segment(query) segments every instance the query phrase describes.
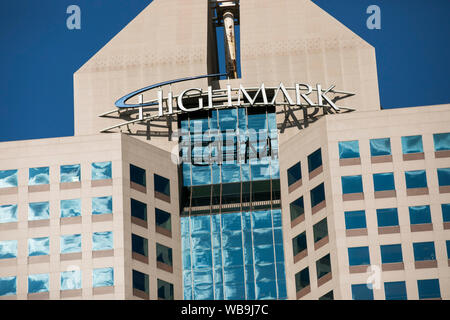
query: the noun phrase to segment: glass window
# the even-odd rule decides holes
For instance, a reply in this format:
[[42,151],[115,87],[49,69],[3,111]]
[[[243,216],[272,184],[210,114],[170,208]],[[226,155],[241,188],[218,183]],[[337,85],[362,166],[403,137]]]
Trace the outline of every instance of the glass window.
[[424,299],[441,298],[439,279],[428,279],[424,280],[418,280],[417,283],[418,283],[419,299]]
[[112,267],[107,267],[109,268],[105,268],[93,269],[93,287],[103,287],[114,286],[114,272]]
[[158,298],[161,299],[168,300],[172,300],[174,299],[174,295],[173,284],[167,282],[160,279],[157,280],[158,290]]
[[92,248],[93,251],[104,250],[109,250],[113,249],[114,246],[113,241],[113,233],[112,231],[108,231],[106,232],[94,232],[92,236],[93,245]]
[[311,202],[311,206],[313,207],[325,200],[325,194],[324,183],[322,183],[310,191]]
[[[443,204],[441,205],[443,220],[443,222],[450,222],[450,204]],[[1,211],[1,207],[0,209]]]
[[13,205],[4,205],[0,206],[0,223],[6,223],[13,222],[17,222],[17,205],[15,204]]
[[415,206],[409,207],[409,211],[410,221],[411,224],[420,224],[431,223],[431,216],[430,207],[429,205],[425,205],[423,206]]
[[395,190],[394,175],[391,171],[390,173],[381,173],[373,174],[374,189],[376,193],[378,191]]
[[296,200],[290,203],[290,209],[291,221],[292,221],[303,214],[304,214],[304,204],[303,197],[301,197]]
[[450,261],[450,240],[446,240],[446,247],[447,253],[447,257]]
[[328,254],[316,261],[316,265],[317,277],[319,279],[332,271],[331,269],[331,265],[330,254]]
[[93,215],[104,214],[110,214],[113,212],[112,205],[112,196],[105,196],[101,197],[96,197],[92,198],[92,213]]
[[423,151],[422,137],[421,135],[418,135],[414,136],[405,136],[401,137],[402,148],[403,154],[418,153],[422,153]]
[[81,181],[81,168],[80,164],[76,164],[72,165],[61,165],[60,168],[60,182],[64,183],[65,182],[77,182]]
[[367,284],[353,284],[351,285],[352,295],[352,299],[355,300],[374,300],[373,291],[371,288],[369,288]]
[[360,157],[359,148],[359,144],[358,140],[353,140],[355,141],[343,141],[339,142],[339,158],[342,159],[354,158],[358,158]]
[[0,188],[16,187],[18,186],[18,182],[17,175],[18,170],[0,170]]
[[376,209],[377,215],[378,228],[379,227],[397,226],[399,225],[397,208],[385,208],[383,209]]
[[69,271],[61,272],[60,276],[60,280],[61,290],[72,290],[81,289],[81,271],[79,270],[71,270],[73,271]]
[[316,169],[322,166],[322,160],[321,151],[321,147],[314,152],[308,156],[308,168],[309,172],[311,172]]
[[132,234],[132,251],[140,254],[144,256],[148,257],[148,241],[147,239],[134,234]]
[[41,220],[45,220],[50,218],[50,215],[49,202],[35,202],[33,203],[29,203],[28,218],[30,221]]
[[146,170],[136,166],[130,164],[130,181],[138,184],[144,186],[146,186]]
[[293,251],[293,255],[295,256],[302,251],[307,249],[306,231],[298,235],[294,238],[292,239]]
[[163,263],[167,265],[172,266],[172,248],[167,247],[158,243],[156,243],[156,249],[157,261]]
[[356,175],[352,176],[341,176],[343,194],[360,193],[364,192],[363,191],[362,179],[361,175]]
[[29,180],[28,185],[32,186],[33,185],[42,185],[49,184],[49,167],[38,167],[36,168],[29,168]]
[[147,221],[147,207],[146,203],[143,203],[137,200],[131,198],[131,216],[138,218],[142,220]]
[[324,218],[313,226],[313,231],[314,241],[315,243],[328,236],[327,219],[328,218]]
[[72,217],[81,216],[81,199],[71,199],[67,200],[61,200],[60,203],[60,216],[61,218]]
[[399,281],[397,282],[385,282],[384,285],[386,300],[407,300],[407,293],[405,281]]
[[320,299],[317,300],[334,300],[334,297],[333,290],[330,291],[324,295],[318,298]]
[[450,184],[450,168],[438,168],[437,170],[439,186],[449,186]]
[[371,155],[372,157],[379,156],[391,155],[391,147],[390,138],[381,138],[379,139],[370,139],[370,149]]
[[302,270],[295,275],[296,287],[296,291],[298,292],[304,288],[308,287],[310,284],[309,270],[307,266],[306,268]]
[[401,244],[394,244],[390,245],[380,245],[382,264],[388,263],[396,263],[403,262],[402,251]]
[[17,240],[3,240],[5,241],[0,241],[0,259],[6,259],[13,258],[17,257],[17,247],[18,243]]
[[81,239],[81,234],[74,234],[72,235],[61,235],[60,244],[60,253],[63,254],[68,253],[81,252],[81,243],[82,237]]
[[49,244],[49,237],[43,237],[41,238],[36,238],[28,239],[28,255],[31,256],[49,255],[50,251]]
[[48,292],[49,290],[49,274],[33,274],[28,276],[28,293],[32,294],[33,293]]
[[155,222],[156,226],[160,227],[169,231],[171,231],[171,214],[163,210],[156,208],[155,209]]
[[149,279],[148,275],[135,270],[133,270],[132,274],[133,288],[137,289],[144,292],[148,294],[149,292]]
[[413,171],[406,171],[405,173],[406,185],[408,189],[413,188],[426,188],[427,186],[426,171],[424,170],[417,170]]
[[347,230],[354,229],[362,229],[367,227],[366,224],[366,220],[365,211],[363,210],[359,210],[355,211],[347,211],[343,214],[345,214],[345,222],[346,228]]
[[439,133],[437,134],[433,134],[433,136],[435,151],[439,151],[450,150],[450,133]]
[[348,248],[349,264],[351,266],[366,265],[370,265],[370,262],[369,247],[365,246],[361,247],[358,247]]
[[302,178],[301,173],[301,165],[299,161],[298,163],[297,163],[288,169],[287,174],[288,182],[288,186],[292,185],[293,184]]
[[434,242],[422,242],[418,243],[413,243],[413,245],[415,261],[419,261],[434,260],[436,259]]
[[166,195],[170,197],[170,183],[169,179],[163,177],[156,174],[154,174],[154,177],[155,191]]
[[93,164],[92,162],[91,172],[92,176],[91,177],[92,180],[96,180],[111,179],[112,177],[112,166],[111,162],[94,162]]
[[0,277],[0,296],[16,295],[17,280],[16,276],[12,276],[8,277]]

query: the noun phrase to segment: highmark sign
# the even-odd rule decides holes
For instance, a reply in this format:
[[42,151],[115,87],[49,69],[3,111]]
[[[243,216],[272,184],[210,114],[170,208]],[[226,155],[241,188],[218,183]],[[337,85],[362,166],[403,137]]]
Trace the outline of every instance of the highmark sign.
[[[272,106],[279,107],[283,109],[280,113],[285,113],[285,121],[289,120],[289,117],[298,122],[294,112],[303,109],[304,120],[309,115],[316,115],[321,107],[324,114],[331,113],[338,113],[342,111],[354,111],[352,109],[335,105],[337,100],[354,95],[353,93],[334,90],[334,84],[325,89],[319,84],[313,86],[301,83],[295,83],[290,87],[286,87],[281,81],[277,87],[266,87],[264,83],[257,87],[244,87],[241,83],[238,88],[234,88],[228,83],[224,89],[214,89],[209,85],[206,90],[199,88],[189,88],[182,91],[178,94],[174,94],[171,85],[176,83],[206,78],[216,77],[227,74],[211,74],[201,76],[178,79],[155,84],[130,93],[117,100],[115,104],[118,109],[99,115],[104,117],[119,113],[119,118],[125,118],[129,121],[103,129],[102,132],[106,132],[116,128],[121,128],[125,126],[130,131],[129,124],[146,123],[148,127],[151,121],[165,119],[171,121],[175,115],[203,110],[218,109],[237,107]],[[307,108],[315,108],[312,114],[308,114]],[[144,96],[152,96],[155,98],[144,101]],[[164,89],[169,86],[168,94],[164,97]],[[129,103],[132,99],[136,102]]]

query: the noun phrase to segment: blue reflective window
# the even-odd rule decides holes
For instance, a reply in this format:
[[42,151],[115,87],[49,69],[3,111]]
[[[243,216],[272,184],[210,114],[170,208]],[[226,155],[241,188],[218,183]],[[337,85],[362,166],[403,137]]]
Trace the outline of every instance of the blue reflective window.
[[288,182],[288,186],[292,185],[293,184],[302,178],[301,173],[301,166],[299,161],[298,163],[297,163],[288,169],[287,174]]
[[3,240],[5,241],[0,241],[0,259],[6,259],[13,258],[17,257],[17,244],[18,244],[17,240]]
[[192,185],[207,185],[211,184],[211,177],[212,179],[211,172],[211,167],[209,166],[200,166],[192,165]]
[[395,282],[385,282],[384,285],[386,300],[407,300],[407,294],[406,285],[405,281],[399,281]]
[[410,221],[411,224],[420,224],[431,223],[431,217],[430,206],[428,205],[424,205],[422,206],[413,206],[409,207],[409,211]]
[[16,187],[18,186],[18,182],[17,175],[18,170],[0,170],[0,188]]
[[[230,130],[234,130],[236,129],[237,121],[237,110],[233,108],[228,108],[230,109],[226,109],[218,110],[219,116],[219,122],[220,130],[223,131]],[[251,127],[254,122],[252,117],[248,117],[249,119],[249,127]],[[256,121],[259,119],[255,119]]]
[[376,209],[377,215],[378,228],[379,227],[397,226],[399,225],[397,208],[385,208],[383,209]]
[[311,203],[311,207],[313,207],[325,200],[325,194],[324,183],[322,183],[310,191]]
[[0,223],[6,223],[13,222],[17,222],[17,205],[15,204],[13,205],[4,205],[0,206]]
[[426,188],[427,186],[426,170],[416,170],[414,171],[407,171],[405,172],[406,186],[408,189],[413,188]]
[[148,241],[147,239],[134,234],[132,234],[132,251],[140,254],[144,256],[148,257]]
[[109,268],[105,268],[93,269],[93,287],[103,287],[114,286],[114,272],[112,267],[107,267]]
[[63,254],[68,253],[81,252],[81,241],[82,239],[81,234],[75,234],[71,235],[62,235],[60,241],[60,253]]
[[437,134],[433,134],[434,145],[435,151],[439,151],[450,150],[450,133],[439,133]]
[[190,186],[192,185],[191,178],[191,164],[186,162],[183,162],[182,166],[183,180],[183,185],[186,186]]
[[291,221],[304,214],[304,204],[303,197],[301,197],[290,203],[290,211]]
[[380,191],[395,190],[394,175],[391,171],[390,173],[381,173],[373,174],[373,176],[374,188],[375,192]]
[[143,169],[132,164],[130,164],[130,181],[143,186],[146,186],[146,173],[145,169]]
[[258,163],[252,163],[251,166],[251,176],[253,181],[262,180],[266,180],[270,179],[270,169],[269,162],[265,160],[262,160]]
[[69,271],[61,272],[60,277],[60,289],[63,290],[72,290],[81,289],[81,271],[79,270],[72,270],[74,271]]
[[172,248],[167,247],[158,243],[156,243],[156,253],[157,261],[168,265],[171,266],[172,266],[173,263],[172,258]]
[[132,276],[133,288],[136,289],[137,289],[148,294],[149,292],[149,278],[147,274],[139,272],[140,271],[133,270],[132,272]]
[[436,259],[435,248],[434,242],[421,242],[419,243],[413,243],[413,245],[415,261],[419,261],[434,260]]
[[443,204],[441,205],[443,220],[445,222],[450,222],[450,204]]
[[437,171],[439,186],[450,186],[450,168],[438,168]]
[[113,249],[114,246],[113,241],[113,233],[112,231],[109,231],[105,232],[94,232],[92,236],[92,243],[93,241],[92,249],[93,251],[104,250],[109,250]]
[[302,251],[307,249],[307,242],[306,235],[306,231],[298,235],[292,239],[293,253],[294,257],[295,256]]
[[49,237],[43,237],[41,238],[34,238],[28,239],[28,255],[31,256],[49,255],[50,251],[50,247],[49,249],[50,244]]
[[49,167],[38,167],[36,168],[29,168],[29,180],[28,185],[32,186],[33,185],[42,185],[49,184]]
[[422,135],[416,135],[414,136],[405,136],[401,137],[402,148],[403,154],[418,153],[422,153],[423,151]]
[[92,213],[93,215],[104,214],[110,214],[113,212],[112,205],[112,196],[105,196],[101,197],[96,197],[92,198]]
[[96,162],[92,163],[91,168],[91,179],[94,180],[112,179],[112,164],[109,160],[109,162]]
[[450,259],[450,240],[446,240],[446,246],[447,254],[447,258]]
[[311,172],[316,169],[322,166],[322,159],[321,152],[321,148],[320,148],[315,151],[312,154],[308,155],[308,171]]
[[163,210],[156,208],[155,209],[155,225],[158,227],[171,231],[171,214]]
[[351,266],[366,265],[370,265],[370,262],[369,247],[365,246],[361,247],[358,247],[348,248],[349,264]]
[[49,202],[36,202],[34,203],[29,203],[28,218],[30,221],[39,220],[45,220],[50,218],[50,215]]
[[161,176],[154,174],[154,187],[156,192],[159,192],[170,197],[170,180]]
[[[221,166],[222,182],[225,183],[238,182],[241,180],[240,175],[240,166],[237,164],[229,163],[225,163]],[[261,169],[256,165],[255,165],[252,172],[255,176],[254,180],[260,172],[257,170]],[[268,173],[269,169],[267,167],[267,175]]]
[[441,298],[439,279],[428,279],[424,280],[418,280],[417,283],[418,285],[419,299],[426,299]]
[[391,145],[390,138],[381,138],[379,139],[370,139],[370,149],[371,155],[372,157],[377,156],[391,155]]
[[351,285],[352,295],[352,299],[355,300],[374,300],[373,291],[371,288],[369,288],[367,284],[353,284]]
[[28,276],[28,293],[33,294],[31,293],[48,292],[49,290],[49,274],[33,274]]
[[341,177],[343,194],[359,193],[363,193],[363,188],[362,179],[361,175],[355,175],[353,176],[343,176]]
[[16,295],[17,281],[17,280],[16,276],[11,276],[9,277],[0,277],[0,296]]
[[403,262],[402,251],[401,245],[399,244],[393,244],[391,245],[381,245],[380,247],[382,263],[384,264],[387,263],[396,263]]
[[137,200],[131,198],[131,216],[134,217],[138,218],[142,220],[147,221],[147,205],[144,203]]
[[366,222],[365,210],[358,210],[356,211],[347,211],[343,214],[345,214],[345,221],[346,229],[358,229],[365,228],[367,227]]
[[343,141],[339,142],[339,158],[341,159],[354,158],[359,158],[360,156],[359,147],[359,143],[358,139],[353,141]]
[[64,183],[65,182],[77,182],[81,181],[81,168],[80,164],[76,164],[72,165],[61,165],[60,168],[60,182]]
[[309,268],[307,266],[306,268],[302,270],[295,275],[296,289],[297,293],[298,292],[304,288],[309,286],[310,284]]
[[61,200],[60,203],[60,216],[61,218],[82,216],[81,215],[81,199],[70,199],[66,200]]

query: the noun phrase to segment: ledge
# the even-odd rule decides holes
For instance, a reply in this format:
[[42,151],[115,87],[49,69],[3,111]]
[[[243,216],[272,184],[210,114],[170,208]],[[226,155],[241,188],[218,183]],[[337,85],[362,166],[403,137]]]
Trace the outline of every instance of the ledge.
[[311,289],[309,284],[308,286],[307,286],[303,288],[299,291],[297,291],[296,296],[297,299],[299,299],[310,293]]
[[349,237],[360,236],[364,236],[368,235],[368,233],[367,228],[360,228],[356,229],[347,229],[346,232],[346,236]]
[[323,201],[319,203],[313,207],[311,208],[312,212],[312,215],[316,214],[318,212],[322,209],[326,207],[326,200],[323,200]]
[[170,196],[168,196],[162,193],[155,191],[154,194],[155,198],[166,202],[170,203]]
[[291,220],[291,228],[292,228],[305,220],[305,214],[303,213],[297,217],[293,220]]
[[370,265],[358,265],[354,266],[349,266],[349,271],[351,274],[356,273],[366,273],[369,266]]
[[344,159],[339,159],[339,162],[340,166],[344,166],[359,165],[361,164],[361,158],[348,158]]
[[435,158],[443,158],[450,157],[450,150],[443,150],[439,151],[435,151]]
[[342,194],[342,200],[345,201],[363,200],[364,198],[364,193],[362,192],[358,193],[356,193]]
[[311,180],[318,175],[323,172],[323,165],[320,166],[309,173],[309,180]]
[[415,261],[415,267],[416,269],[433,268],[437,268],[437,260],[425,260],[423,261]]
[[60,290],[60,298],[66,298],[77,297],[82,296],[82,289],[75,289],[73,290]]
[[101,180],[91,180],[91,187],[97,187],[106,186],[110,186],[114,183],[112,183],[112,179],[103,179]]
[[384,155],[382,156],[372,156],[371,158],[371,162],[372,164],[381,163],[392,162],[393,160],[392,155]]
[[76,189],[81,188],[81,182],[79,181],[77,182],[61,182],[60,185],[60,190],[72,189]]
[[424,224],[414,224],[410,225],[410,228],[411,232],[431,231],[433,230],[433,224],[431,223],[426,223]]
[[302,186],[302,179],[299,179],[299,180],[292,184],[293,185],[288,186],[288,193],[290,193]]
[[385,234],[400,233],[400,226],[388,226],[384,227],[378,227],[378,234]]
[[172,238],[172,233],[171,231],[161,227],[155,225],[155,232],[159,234],[161,234],[170,238]]
[[404,263],[402,262],[398,262],[396,263],[383,263],[382,266],[382,271],[391,271],[400,270],[404,270]]
[[165,263],[163,263],[159,261],[157,261],[157,268],[168,272],[171,273],[173,273],[173,267],[169,265],[168,265]]
[[319,287],[326,283],[332,279],[332,272],[330,272],[321,277],[317,280],[318,286]]
[[133,216],[131,216],[131,222],[136,225],[140,226],[147,229],[148,228],[148,224],[147,221],[141,219]]
[[138,191],[143,193],[147,193],[146,186],[141,185],[134,182],[130,181],[130,188]]
[[385,190],[381,191],[375,191],[374,195],[375,199],[383,198],[387,198],[396,197],[396,190]]
[[406,190],[407,196],[427,195],[429,194],[429,190],[426,186],[425,188],[410,188]]
[[403,154],[403,160],[405,161],[418,160],[425,159],[425,156],[423,152],[419,153],[417,153]]
[[28,221],[28,227],[30,228],[41,227],[45,227],[50,226],[50,221],[49,219],[46,219],[42,220],[38,220]]
[[36,192],[41,192],[50,191],[50,186],[49,184],[46,184],[42,185],[36,185],[28,186],[28,191],[29,193]]
[[7,187],[5,188],[0,188],[0,195],[6,195],[17,194],[18,192],[18,187]]
[[305,249],[295,255],[294,258],[294,263],[296,263],[304,258],[308,255],[308,253],[307,249]]
[[328,243],[329,243],[329,237],[328,235],[318,241],[314,243],[314,249],[317,250]]
[[113,257],[111,256],[114,256],[114,249],[109,249],[111,250],[102,250],[92,251],[92,258]]

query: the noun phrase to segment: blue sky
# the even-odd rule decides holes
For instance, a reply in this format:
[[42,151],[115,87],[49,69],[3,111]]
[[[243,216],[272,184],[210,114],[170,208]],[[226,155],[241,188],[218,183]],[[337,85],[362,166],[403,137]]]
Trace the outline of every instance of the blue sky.
[[[151,2],[147,0],[44,0],[40,1],[20,0],[0,1],[0,71],[0,141],[31,139],[73,135],[73,73],[81,66]],[[450,11],[450,0],[312,0],[376,48],[381,104],[383,108],[404,107],[450,103],[450,94],[448,76],[450,72],[450,45],[449,41],[450,21],[447,16]],[[381,30],[369,30],[366,26],[366,7],[375,4],[381,8]],[[67,7],[74,4],[81,8],[81,30],[68,30],[66,26]]]

